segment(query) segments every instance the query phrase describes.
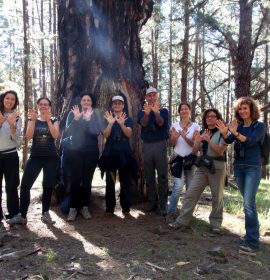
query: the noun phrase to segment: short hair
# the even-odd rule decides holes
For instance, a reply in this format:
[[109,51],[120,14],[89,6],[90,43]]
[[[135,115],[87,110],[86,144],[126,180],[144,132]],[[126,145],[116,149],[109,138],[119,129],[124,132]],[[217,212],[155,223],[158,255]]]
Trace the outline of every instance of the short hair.
[[219,109],[213,108],[209,108],[211,109],[208,109],[203,112],[202,119],[202,127],[203,129],[207,129],[208,127],[207,123],[206,122],[206,117],[209,112],[212,112],[216,114],[218,120],[223,120],[222,117],[221,113],[217,110]]
[[12,90],[8,90],[6,91],[0,95],[0,109],[1,113],[4,113],[4,98],[5,98],[7,94],[13,94],[15,97],[15,103],[13,107],[12,108],[13,111],[19,104],[19,101],[18,96],[16,91]]
[[239,108],[244,104],[248,105],[250,109],[250,112],[252,121],[257,121],[260,117],[260,111],[258,103],[251,97],[247,96],[243,97],[241,97],[235,101],[234,106],[233,105],[235,112],[235,117],[239,122],[243,122],[243,120],[240,116],[239,112]]
[[45,97],[41,97],[37,100],[36,104],[39,104],[41,102],[39,101],[46,100],[47,100],[49,104],[50,108],[51,106],[51,100],[49,98]]
[[185,102],[181,102],[178,107],[178,113],[180,113],[181,107],[185,105],[186,106],[191,110],[191,105],[190,104]]

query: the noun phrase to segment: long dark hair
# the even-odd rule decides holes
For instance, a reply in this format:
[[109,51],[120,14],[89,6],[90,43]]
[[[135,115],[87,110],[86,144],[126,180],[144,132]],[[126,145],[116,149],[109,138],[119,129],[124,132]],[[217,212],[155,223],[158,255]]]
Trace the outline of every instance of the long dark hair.
[[15,103],[13,107],[12,108],[13,111],[19,104],[19,101],[17,93],[13,90],[9,90],[5,92],[0,95],[0,110],[3,115],[5,109],[4,106],[4,98],[5,98],[7,94],[13,94],[15,97]]

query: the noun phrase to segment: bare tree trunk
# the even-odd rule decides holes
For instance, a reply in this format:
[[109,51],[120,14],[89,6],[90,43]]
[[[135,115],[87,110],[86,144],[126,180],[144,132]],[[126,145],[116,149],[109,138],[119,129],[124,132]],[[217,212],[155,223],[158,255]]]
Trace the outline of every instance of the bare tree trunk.
[[[52,103],[56,103],[56,99],[54,97],[54,70],[53,53],[53,42],[50,42],[50,49],[49,53],[50,61],[50,98],[52,101]],[[49,0],[49,34],[52,35],[53,25],[53,23],[52,18],[53,20],[52,14],[53,10],[52,9],[52,1],[54,0]],[[51,107],[55,108],[56,107],[52,104],[53,106]]]
[[169,119],[172,120],[172,79],[173,75],[172,70],[172,64],[173,60],[172,55],[172,33],[173,23],[172,19],[173,9],[173,1],[171,0],[170,3],[170,26],[169,30],[170,34],[169,40],[169,86],[168,97],[169,109],[168,107],[169,115]]
[[189,42],[189,31],[190,27],[189,8],[189,0],[185,0],[184,3],[184,26],[185,32],[184,30],[183,48],[183,52],[181,60],[182,73],[181,78],[181,91],[180,98],[181,102],[187,102],[187,88],[188,68],[189,60],[188,62]]
[[193,84],[192,97],[191,106],[192,104],[191,113],[191,118],[194,122],[196,115],[196,103],[197,91],[198,73],[198,59],[199,47],[200,41],[199,43],[200,38],[199,33],[200,35],[200,27],[198,23],[196,27],[195,40],[195,49],[194,60],[194,64],[193,69],[194,67]]
[[24,50],[23,49],[24,55],[24,134],[23,132],[24,138],[23,161],[23,169],[24,167],[27,159],[28,149],[28,143],[26,137],[25,137],[27,125],[27,124],[28,102],[30,89],[30,73],[29,69],[30,57],[30,48],[28,40],[29,21],[28,8],[28,1],[26,0],[22,0],[23,6],[23,22]]
[[[134,131],[132,141],[133,148],[140,166],[140,178],[142,178],[142,172],[141,145],[139,129],[137,122],[137,113],[144,99],[144,94],[145,86],[142,54],[140,45],[139,32],[142,26],[151,15],[153,7],[153,0],[147,0],[143,1],[137,0],[131,1],[116,0],[112,1],[102,0],[83,1],[77,2],[78,1],[59,0],[59,6],[58,19],[61,73],[58,82],[58,108],[61,109],[63,116],[67,113],[71,105],[80,94],[86,90],[93,93],[97,100],[97,106],[103,109],[107,109],[112,96],[116,94],[122,94],[125,100],[126,109],[128,113],[134,120]],[[143,195],[144,185],[142,181],[136,187],[137,198]]]
[[40,14],[40,29],[42,34],[42,38],[40,44],[41,42],[41,63],[42,81],[42,96],[47,96],[46,89],[46,77],[45,70],[46,72],[45,66],[46,68],[45,61],[45,56],[44,39],[44,1],[41,1],[40,3],[41,7]]
[[228,81],[227,92],[226,109],[226,116],[225,120],[227,124],[228,123],[230,122],[230,107],[231,91],[231,61],[229,58],[228,65]]
[[200,87],[201,105],[201,111],[202,113],[205,109],[206,102],[205,101],[205,26],[203,23],[202,30],[202,37],[200,47],[200,68],[199,66],[200,72]]
[[[269,48],[267,43],[265,46],[265,88],[267,88],[269,84]],[[263,114],[264,122],[266,126],[268,132],[268,127],[269,127],[268,123],[269,121],[268,116],[268,112],[266,109]],[[262,178],[265,178],[269,176],[269,174],[267,174],[267,170],[266,166],[262,166]],[[268,93],[267,91],[264,97],[264,104],[268,104],[269,100],[268,99]]]

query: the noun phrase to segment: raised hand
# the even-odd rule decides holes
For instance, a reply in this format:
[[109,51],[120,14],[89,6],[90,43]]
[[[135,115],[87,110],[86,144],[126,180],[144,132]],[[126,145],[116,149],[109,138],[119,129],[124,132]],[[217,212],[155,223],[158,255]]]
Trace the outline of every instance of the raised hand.
[[217,120],[216,123],[216,128],[218,128],[221,134],[227,134],[228,130],[228,125],[227,125],[221,120]]
[[210,130],[206,129],[205,129],[204,133],[201,135],[201,139],[204,140],[209,143],[211,140],[211,138],[212,134]]
[[80,112],[78,105],[74,105],[71,110],[73,112],[74,116],[74,120],[79,120],[81,118],[82,114],[82,112]]
[[194,138],[196,142],[201,142],[202,140],[202,138],[200,133],[197,129],[195,132],[194,130],[193,138]]
[[124,123],[127,118],[125,113],[123,112],[120,116],[116,116],[115,119],[116,122],[120,125],[124,124]]
[[180,132],[179,132],[173,127],[170,131],[170,136],[175,139],[179,137],[180,136]]
[[114,124],[116,120],[115,119],[113,116],[112,112],[110,111],[106,111],[104,117],[108,122],[110,124]]
[[229,124],[229,129],[232,134],[237,134],[238,123],[237,119],[234,119],[230,125]]
[[4,116],[0,111],[0,126],[7,120],[7,116]]
[[20,115],[21,114],[17,111],[14,112],[10,115],[7,117],[7,122],[9,123],[10,127],[13,127],[16,122],[16,120]]
[[38,115],[37,111],[33,109],[29,109],[28,112],[28,119],[33,120],[31,121],[36,121],[38,117]]
[[160,104],[156,102],[151,106],[151,110],[155,113],[158,113],[160,109]]
[[92,108],[88,108],[87,110],[82,112],[83,119],[86,121],[90,121],[91,119],[91,117],[93,113],[93,109]]
[[147,115],[149,115],[152,109],[152,106],[147,103],[145,103],[143,107],[143,112]]
[[52,116],[51,111],[51,110],[49,107],[46,112],[42,115],[42,117],[46,122],[50,121]]

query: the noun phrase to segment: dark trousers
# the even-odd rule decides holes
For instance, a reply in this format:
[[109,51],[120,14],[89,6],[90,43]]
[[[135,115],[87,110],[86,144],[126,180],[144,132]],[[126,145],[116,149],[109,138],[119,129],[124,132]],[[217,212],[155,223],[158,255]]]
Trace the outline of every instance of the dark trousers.
[[3,217],[2,204],[2,185],[3,177],[5,180],[5,187],[7,199],[7,207],[9,214],[9,218],[11,218],[19,212],[19,204],[18,193],[17,189],[19,184],[19,160],[17,152],[11,152],[13,153],[4,154],[0,154],[0,221]]
[[[127,165],[123,167],[118,169],[120,185],[120,204],[122,209],[123,210],[121,211],[126,213],[130,211],[130,188],[129,190],[130,171]],[[114,171],[107,171],[106,174],[106,212],[111,213],[113,213],[116,205],[115,190],[116,174],[116,170],[112,170]]]
[[43,170],[43,179],[42,184],[43,188],[42,199],[42,214],[49,211],[52,193],[53,189],[56,184],[57,179],[58,157],[30,157],[26,164],[22,179],[21,185],[20,196],[20,208],[22,216],[26,217],[28,209],[30,202],[30,191],[41,170]]
[[70,166],[69,164],[70,170],[71,181],[70,188],[70,207],[73,208],[81,209],[82,207],[89,206],[91,191],[91,186],[94,173],[97,163],[99,155],[98,149],[94,151],[70,151],[69,157],[70,159]]

